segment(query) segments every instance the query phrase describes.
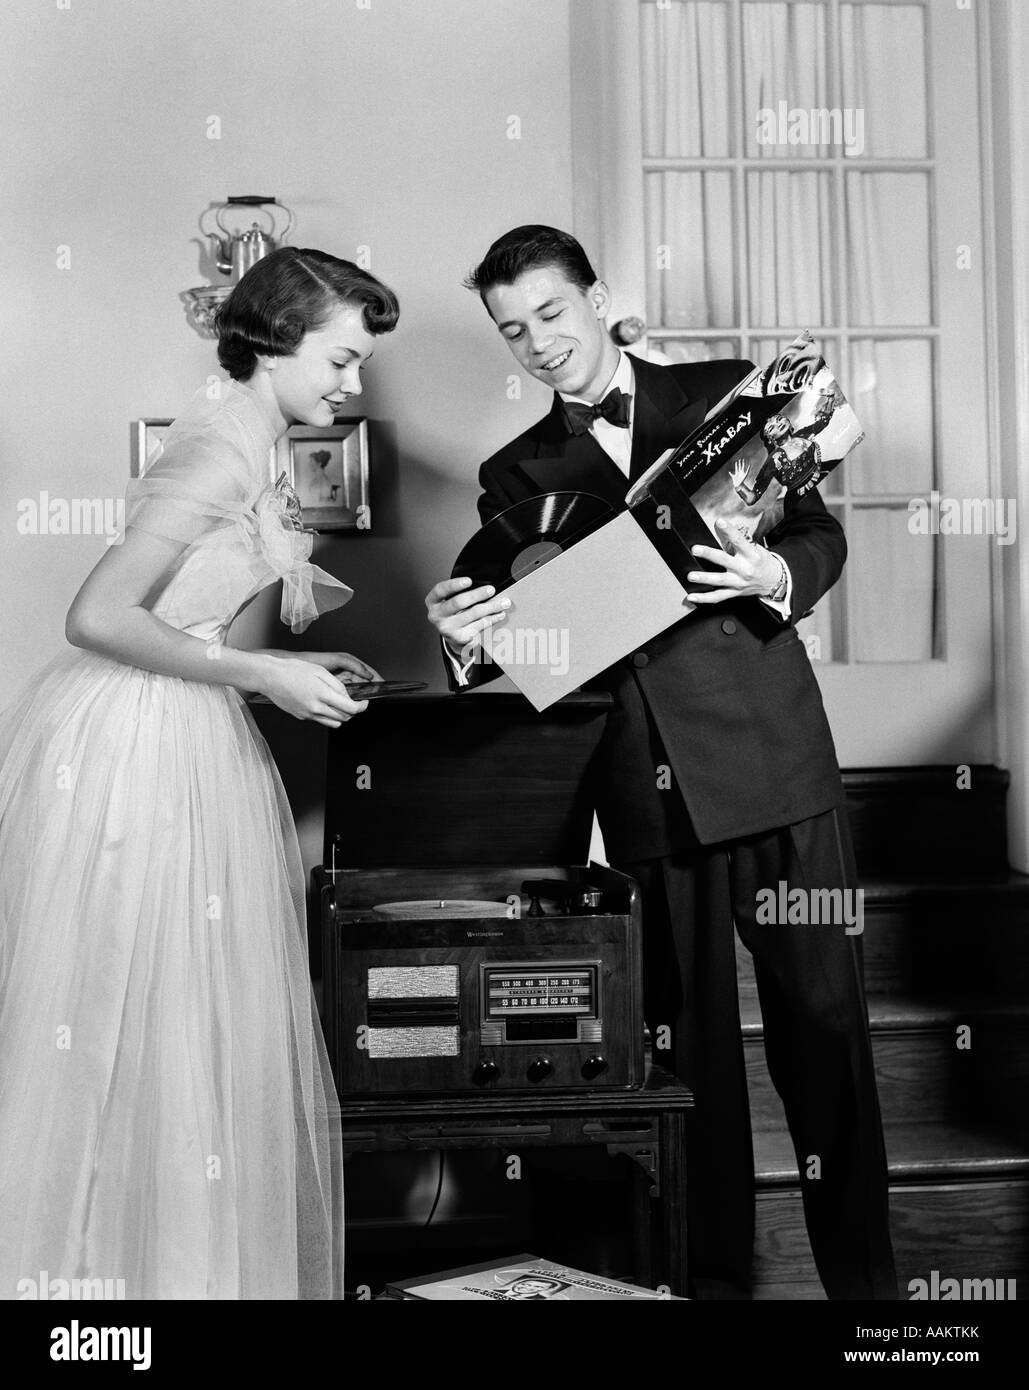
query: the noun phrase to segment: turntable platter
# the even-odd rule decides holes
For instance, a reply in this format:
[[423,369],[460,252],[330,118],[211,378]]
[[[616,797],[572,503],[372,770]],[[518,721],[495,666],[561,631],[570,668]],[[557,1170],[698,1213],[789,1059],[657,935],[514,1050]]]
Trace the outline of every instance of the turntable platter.
[[506,903],[487,900],[459,900],[431,899],[427,900],[414,900],[380,904],[373,907],[374,912],[393,919],[409,919],[426,920],[431,919],[448,920],[462,918],[502,918],[508,916],[510,909]]

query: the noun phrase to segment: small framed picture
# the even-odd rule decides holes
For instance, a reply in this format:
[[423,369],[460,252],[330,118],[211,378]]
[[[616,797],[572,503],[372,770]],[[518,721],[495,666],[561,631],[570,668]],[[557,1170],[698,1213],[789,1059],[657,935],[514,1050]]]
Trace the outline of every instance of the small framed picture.
[[131,477],[138,478],[144,476],[146,469],[157,446],[163,439],[173,421],[169,419],[151,419],[136,419],[132,424]]
[[[152,457],[158,445],[162,442],[173,420],[149,418],[132,421],[131,476],[138,479],[144,476],[148,467],[153,461]],[[277,475],[275,471],[276,459],[276,450],[274,445],[269,449],[268,466],[268,480],[273,483]]]
[[367,422],[364,417],[339,421],[335,426],[320,428],[303,425],[292,426],[278,441],[277,470],[285,472],[302,505],[304,526],[315,531],[369,531],[371,527]]

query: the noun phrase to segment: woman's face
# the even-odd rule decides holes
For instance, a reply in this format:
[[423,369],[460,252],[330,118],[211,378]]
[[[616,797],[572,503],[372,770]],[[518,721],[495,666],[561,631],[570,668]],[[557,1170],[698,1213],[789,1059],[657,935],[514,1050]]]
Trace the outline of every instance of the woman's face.
[[259,358],[261,365],[267,368],[269,384],[280,410],[289,424],[300,423],[320,427],[331,426],[337,412],[347,399],[362,393],[360,374],[364,363],[371,357],[374,338],[365,328],[361,306],[342,306],[322,328],[307,332],[292,356]]
[[773,416],[767,422],[763,431],[763,437],[768,444],[776,444],[788,437],[791,432],[790,420],[783,416]]

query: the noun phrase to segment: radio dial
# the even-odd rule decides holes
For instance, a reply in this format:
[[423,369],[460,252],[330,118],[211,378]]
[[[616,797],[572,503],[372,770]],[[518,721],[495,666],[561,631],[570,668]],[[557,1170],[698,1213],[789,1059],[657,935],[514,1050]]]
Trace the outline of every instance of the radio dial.
[[473,1073],[473,1080],[475,1084],[482,1086],[488,1085],[499,1077],[499,1068],[496,1062],[489,1060],[484,1060],[479,1062]]
[[540,1082],[553,1072],[553,1064],[547,1056],[539,1056],[530,1063],[527,1072],[528,1079],[533,1082]]
[[586,1080],[592,1080],[598,1077],[608,1070],[608,1062],[604,1057],[598,1054],[594,1054],[587,1058],[582,1067],[582,1074]]

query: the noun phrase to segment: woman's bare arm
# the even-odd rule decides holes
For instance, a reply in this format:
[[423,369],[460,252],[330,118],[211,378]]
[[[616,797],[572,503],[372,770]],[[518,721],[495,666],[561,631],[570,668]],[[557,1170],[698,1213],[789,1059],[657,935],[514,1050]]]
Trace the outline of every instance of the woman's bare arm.
[[167,573],[185,546],[129,526],[121,544],[110,547],[83,583],[68,612],[65,630],[70,643],[121,662],[168,676],[260,692],[298,718],[311,719],[334,728],[366,706],[347,698],[344,685],[321,666],[284,656],[248,652],[208,642],[181,631],[161,620],[141,606],[163,575]]

